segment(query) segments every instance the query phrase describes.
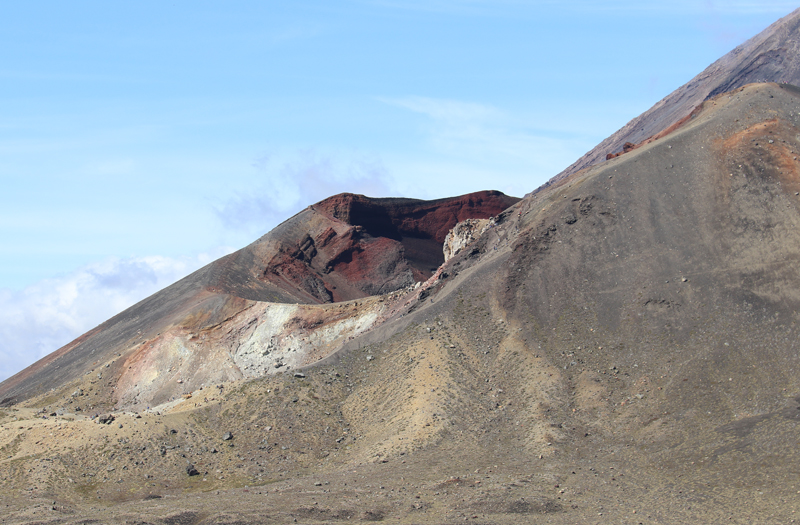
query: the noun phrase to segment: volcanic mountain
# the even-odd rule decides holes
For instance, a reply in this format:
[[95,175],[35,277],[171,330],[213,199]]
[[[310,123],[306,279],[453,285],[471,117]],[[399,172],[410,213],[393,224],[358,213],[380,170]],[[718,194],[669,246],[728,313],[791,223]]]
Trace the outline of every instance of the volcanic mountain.
[[402,523],[792,523],[797,500],[797,431],[800,424],[800,89],[786,84],[755,83],[711,96],[667,132],[621,155],[562,177],[519,201],[492,191],[433,203],[342,195],[312,206],[240,252],[228,256],[131,308],[0,386],[6,405],[0,412],[0,474],[6,523],[349,523],[371,521]]
[[[41,514],[51,523],[108,517],[153,523],[278,523],[299,519],[309,523],[390,519],[413,524],[471,520],[512,524],[542,513],[552,522],[571,523],[602,514],[604,521],[683,522],[749,521],[766,516],[788,523],[796,493],[796,433],[800,412],[797,311],[800,297],[800,90],[776,84],[754,84],[707,100],[693,118],[671,134],[620,157],[577,173],[505,209],[510,198],[490,192],[483,226],[469,229],[475,238],[435,270],[401,257],[381,271],[390,280],[401,274],[431,276],[419,287],[401,278],[390,292],[366,297],[363,275],[339,267],[326,231],[335,225],[340,239],[361,222],[337,206],[341,202],[392,203],[342,195],[306,210],[251,246],[208,267],[125,312],[1,387],[20,401],[2,412],[0,476],[13,512],[6,521],[24,523]],[[310,274],[359,298],[327,304],[305,284]],[[365,243],[386,243],[388,231],[401,246],[409,226],[359,232]],[[273,272],[256,261],[303,261],[308,272]],[[386,224],[409,224],[398,211]]]
[[[104,383],[107,389],[97,405],[116,409],[156,405],[210,384],[283,370],[311,362],[335,348],[340,341],[369,328],[384,309],[376,307],[366,313],[355,300],[395,292],[430,278],[444,260],[443,247],[448,232],[460,221],[493,217],[520,200],[495,191],[485,191],[457,197],[430,201],[394,198],[374,199],[352,194],[337,195],[307,208],[247,247],[222,258],[126,310],[61,349],[0,384],[1,404],[18,402],[51,389],[55,385],[73,384],[99,365],[107,366]],[[321,307],[314,305],[335,302],[337,306]]]
[[754,82],[773,82],[800,85],[800,9],[797,9],[719,59],[695,77],[603,141],[553,178],[551,182],[558,181],[579,170],[603,161],[608,157],[625,151],[661,133],[668,133],[672,127],[679,125],[705,100]]

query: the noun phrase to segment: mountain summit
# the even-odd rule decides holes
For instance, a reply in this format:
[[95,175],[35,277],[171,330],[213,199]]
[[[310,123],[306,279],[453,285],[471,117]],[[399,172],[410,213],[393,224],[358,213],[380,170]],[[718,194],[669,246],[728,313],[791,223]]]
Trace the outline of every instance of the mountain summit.
[[638,144],[679,123],[704,101],[721,93],[732,91],[749,83],[764,82],[786,83],[800,86],[800,8],[771,25],[715,62],[687,83],[671,93],[648,110],[629,122],[622,128],[607,138],[549,181],[558,181],[579,170],[603,161],[607,156],[623,151],[625,144]]

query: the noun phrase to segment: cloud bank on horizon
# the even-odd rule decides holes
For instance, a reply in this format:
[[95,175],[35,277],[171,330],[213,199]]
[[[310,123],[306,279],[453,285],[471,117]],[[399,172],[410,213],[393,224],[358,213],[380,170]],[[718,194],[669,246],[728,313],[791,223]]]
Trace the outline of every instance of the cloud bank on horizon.
[[734,47],[795,8],[790,2],[714,1],[635,2],[631,0],[557,2],[550,0],[353,0],[335,3],[313,0],[291,3],[243,1],[233,6],[183,2],[118,4],[91,0],[77,5],[53,1],[11,4],[5,11],[0,40],[0,174],[4,183],[0,209],[0,381],[129,306],[235,247],[242,247],[308,205],[339,192],[431,199],[492,188],[520,197],[545,182],[613,132]]
[[196,268],[206,264],[231,250],[220,250],[215,253],[205,254],[191,258],[176,259],[157,256],[120,259],[112,258],[85,266],[62,276],[45,279],[21,290],[0,289],[0,378],[5,378],[17,372],[26,365],[44,357],[73,339],[100,324],[112,315],[125,309],[142,299],[182,278]]

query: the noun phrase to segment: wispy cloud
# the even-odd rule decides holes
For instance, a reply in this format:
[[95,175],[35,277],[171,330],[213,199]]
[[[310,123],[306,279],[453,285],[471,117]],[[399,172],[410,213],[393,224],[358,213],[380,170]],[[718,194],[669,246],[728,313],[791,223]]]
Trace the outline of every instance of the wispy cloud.
[[215,209],[224,226],[240,231],[247,230],[255,234],[262,234],[273,226],[309,205],[335,194],[344,192],[364,194],[379,197],[391,195],[392,184],[386,170],[379,161],[365,159],[345,162],[335,160],[330,157],[309,152],[304,152],[291,159],[263,156],[252,165],[260,174],[263,182],[246,193],[242,191]]
[[20,291],[0,288],[0,381],[8,377],[59,348],[114,315],[231,250],[221,248],[209,253],[179,259],[157,256],[120,259],[112,258],[86,266],[64,276],[43,280]]
[[[561,122],[555,127],[549,127],[556,121],[551,117],[542,115],[534,117],[509,112],[493,106],[462,101],[421,97],[392,98],[381,101],[419,114],[425,117],[421,127],[429,152],[436,159],[429,164],[451,175],[441,182],[458,192],[492,189],[519,194],[527,193],[563,169],[591,142],[577,132],[564,132]],[[467,181],[454,175],[456,171],[475,173],[475,178],[469,187],[457,187]],[[451,169],[442,169],[445,163],[450,163]],[[418,161],[415,170],[423,169]],[[433,167],[424,171],[434,172]]]
[[391,104],[408,109],[415,112],[427,115],[435,119],[459,123],[503,117],[502,112],[495,108],[482,104],[453,100],[422,97],[406,97],[393,99],[389,98],[381,98],[382,101]]

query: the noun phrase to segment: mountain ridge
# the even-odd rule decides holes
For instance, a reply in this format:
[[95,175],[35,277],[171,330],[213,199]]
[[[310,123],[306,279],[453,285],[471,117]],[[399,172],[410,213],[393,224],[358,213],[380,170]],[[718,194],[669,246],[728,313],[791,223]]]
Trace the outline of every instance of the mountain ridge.
[[688,82],[671,93],[597,145],[564,170],[550,179],[545,185],[556,182],[579,170],[601,162],[610,154],[621,152],[625,143],[638,144],[668,128],[687,116],[703,101],[718,94],[731,91],[749,83],[760,82],[772,82],[800,85],[800,8],[798,8],[716,61]]

